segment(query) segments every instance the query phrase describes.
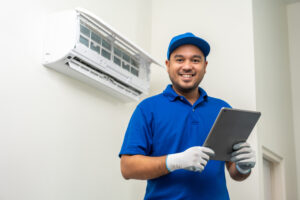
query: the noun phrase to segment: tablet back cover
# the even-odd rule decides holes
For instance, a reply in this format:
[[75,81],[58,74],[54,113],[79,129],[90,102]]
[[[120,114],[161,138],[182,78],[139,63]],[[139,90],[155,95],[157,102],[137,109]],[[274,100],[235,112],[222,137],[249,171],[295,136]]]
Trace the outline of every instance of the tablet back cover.
[[230,156],[233,151],[233,145],[240,142],[245,142],[249,136],[258,120],[261,114],[260,112],[251,111],[235,109],[227,108],[222,108],[210,131],[210,132],[205,141],[203,146],[211,148],[215,151],[215,156],[211,158],[213,160],[230,161],[231,156]]

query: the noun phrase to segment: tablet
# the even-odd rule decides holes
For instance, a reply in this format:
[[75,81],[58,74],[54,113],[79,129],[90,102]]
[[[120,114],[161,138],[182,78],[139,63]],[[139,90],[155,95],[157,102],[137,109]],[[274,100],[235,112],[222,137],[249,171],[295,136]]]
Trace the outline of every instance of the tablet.
[[262,114],[260,112],[227,108],[222,108],[219,113],[205,141],[203,146],[211,148],[215,151],[215,156],[211,157],[211,160],[230,161],[233,145],[240,142],[245,142],[249,136],[258,120]]

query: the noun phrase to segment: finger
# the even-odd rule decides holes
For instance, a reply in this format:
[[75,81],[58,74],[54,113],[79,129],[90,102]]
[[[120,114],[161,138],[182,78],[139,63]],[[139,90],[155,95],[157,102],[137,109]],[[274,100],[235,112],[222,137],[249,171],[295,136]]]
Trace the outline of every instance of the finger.
[[196,168],[195,167],[195,172],[202,172],[203,170],[204,169]]
[[234,162],[238,162],[244,160],[250,159],[254,156],[253,155],[247,154],[241,154],[236,156],[235,156],[231,158],[231,161]]
[[254,156],[251,152],[250,154],[248,153],[246,154],[240,154],[232,157],[231,160],[232,162],[236,162],[248,159],[254,158]]
[[197,164],[197,165],[186,168],[187,170],[200,172],[203,171],[204,168],[205,167],[199,164]]
[[204,166],[200,164],[197,164],[195,167],[199,173],[200,172],[203,171],[205,167],[205,164]]
[[195,168],[195,172],[202,172],[203,170],[203,168]]
[[251,160],[245,160],[243,161],[237,162],[236,164],[240,166],[242,168],[251,168],[249,167],[253,168],[255,165],[257,163]]
[[189,166],[191,167],[186,167],[183,169],[191,171],[195,171],[195,167],[193,166]]
[[200,160],[199,164],[203,166],[204,168],[206,166],[207,162],[206,160]]
[[240,149],[235,151],[231,154],[232,157],[240,154],[251,153],[253,150],[249,147],[244,147]]
[[255,162],[248,162],[244,163],[236,163],[242,168],[253,168],[255,166]]
[[215,154],[215,153],[211,148],[205,147],[201,147],[201,151],[209,156],[214,156]]
[[206,153],[201,153],[200,158],[201,159],[206,160],[204,161],[208,161],[210,159],[209,155],[205,154]]
[[246,142],[242,142],[238,143],[234,145],[233,146],[233,150],[237,150],[243,147],[250,147],[250,145]]

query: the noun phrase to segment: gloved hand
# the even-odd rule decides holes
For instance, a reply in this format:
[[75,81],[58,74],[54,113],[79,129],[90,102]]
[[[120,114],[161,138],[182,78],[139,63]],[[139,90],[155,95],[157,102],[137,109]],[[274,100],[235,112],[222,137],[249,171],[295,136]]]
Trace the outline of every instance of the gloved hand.
[[188,149],[181,153],[169,154],[166,159],[166,163],[167,169],[171,172],[178,169],[184,169],[192,171],[196,171],[200,172],[203,171],[210,157],[214,155],[214,151],[211,149],[206,147],[196,146],[195,146]]
[[236,168],[241,174],[245,174],[249,173],[256,163],[256,158],[255,153],[249,144],[245,142],[241,142],[234,145],[233,148],[234,152],[231,155],[231,161],[236,163]]

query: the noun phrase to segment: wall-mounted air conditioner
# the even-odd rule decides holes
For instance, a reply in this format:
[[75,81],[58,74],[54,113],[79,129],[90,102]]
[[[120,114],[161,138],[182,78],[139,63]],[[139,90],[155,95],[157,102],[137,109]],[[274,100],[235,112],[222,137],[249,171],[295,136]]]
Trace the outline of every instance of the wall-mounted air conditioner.
[[160,66],[160,64],[150,57],[147,53],[124,37],[96,16],[81,8],[78,8],[74,10],[61,12],[53,14],[47,18],[45,26],[45,36],[43,64],[58,71],[87,83],[109,93],[126,101],[137,100],[148,93],[150,77],[150,64],[154,63]]

